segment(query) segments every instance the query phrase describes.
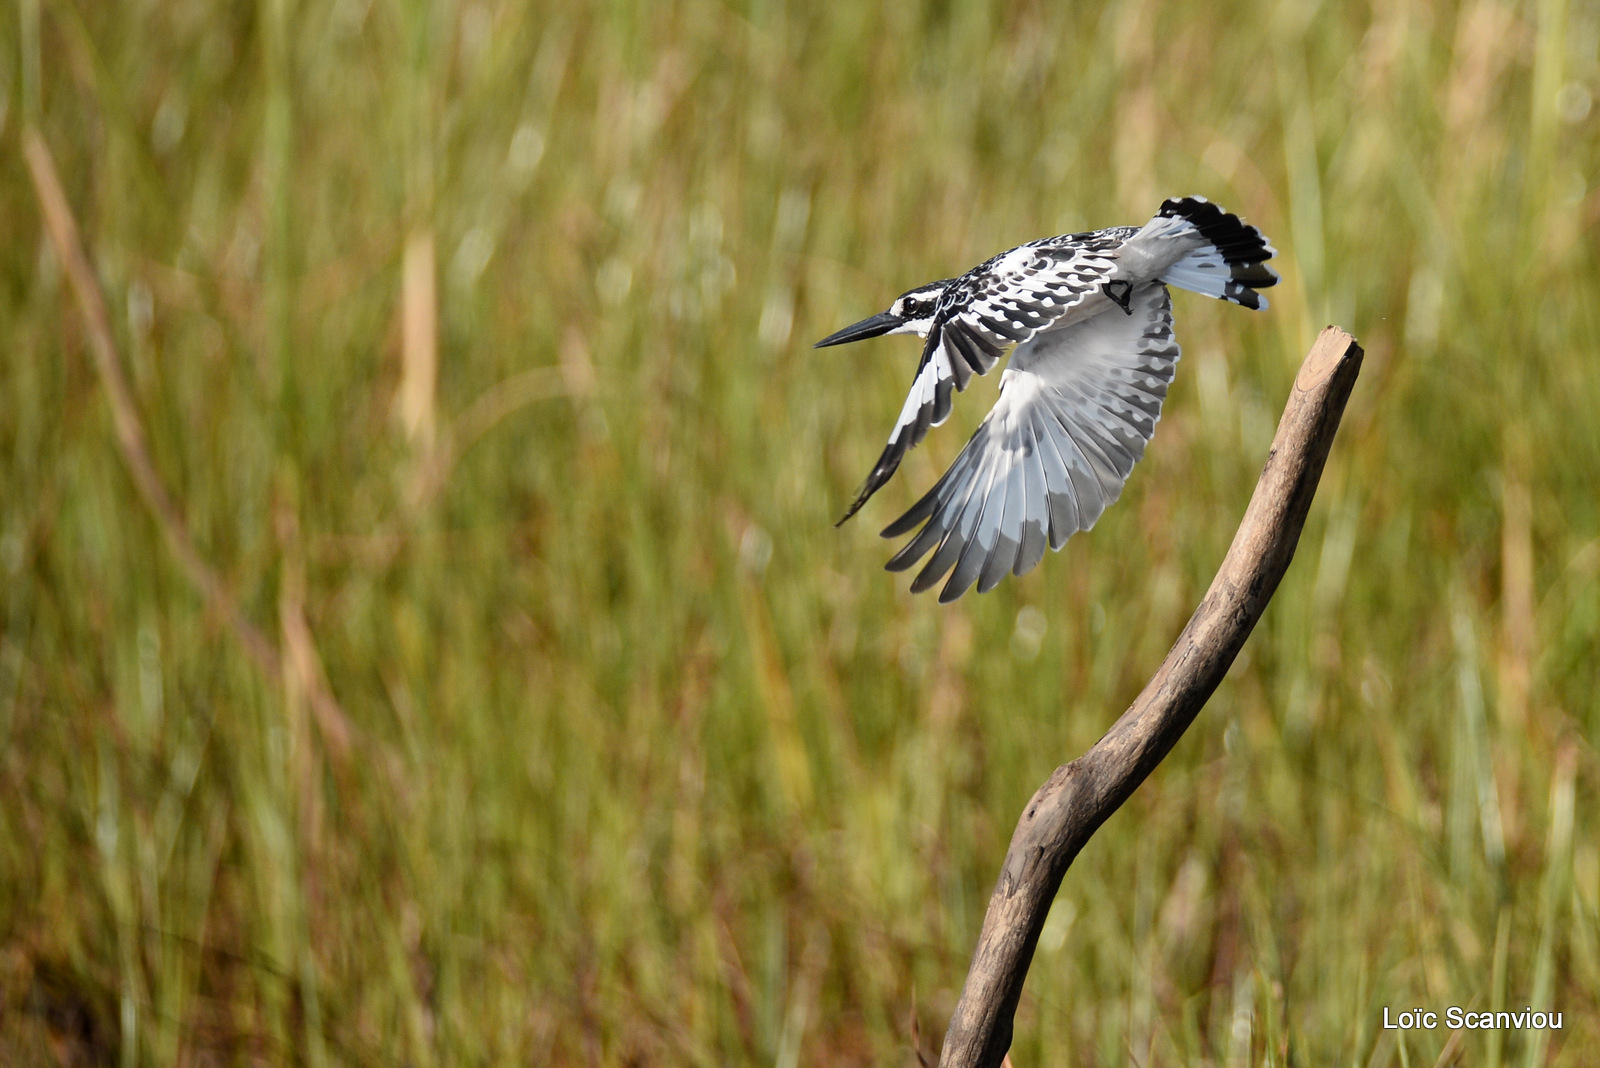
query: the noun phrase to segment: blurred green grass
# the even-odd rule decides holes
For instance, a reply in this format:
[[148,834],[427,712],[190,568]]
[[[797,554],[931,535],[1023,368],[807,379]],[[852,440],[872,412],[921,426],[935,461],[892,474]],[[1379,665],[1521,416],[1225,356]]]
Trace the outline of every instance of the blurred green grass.
[[[1019,1012],[1015,1064],[1434,1064],[1449,1035],[1381,1031],[1383,1006],[1561,1009],[1562,1032],[1464,1036],[1461,1064],[1583,1065],[1600,1057],[1596,742],[1600,742],[1599,266],[1600,10],[1593,2],[787,5],[782,3],[134,3],[22,0],[0,23],[0,332],[0,570],[0,1059],[8,1063],[569,1064],[912,1063],[910,1013],[941,1034],[1017,811],[1053,767],[1091,744],[1153,669],[1221,560],[1305,346],[1328,320],[1356,332],[1369,355],[1292,571],[1232,675],[1184,742],[1068,873]],[[879,448],[914,365],[909,341],[813,353],[808,341],[1023,239],[1147,218],[1162,197],[1189,192],[1240,210],[1276,241],[1285,280],[1264,316],[1179,294],[1180,373],[1155,443],[1116,509],[1030,575],[946,609],[906,593],[874,532],[952,459],[994,386],[978,386],[858,522],[830,526]],[[31,122],[52,146],[110,302],[155,456],[202,548],[261,625],[278,636],[303,612],[353,740],[342,759],[307,712],[304,679],[265,680],[183,579],[121,466],[79,323],[16,147]]]

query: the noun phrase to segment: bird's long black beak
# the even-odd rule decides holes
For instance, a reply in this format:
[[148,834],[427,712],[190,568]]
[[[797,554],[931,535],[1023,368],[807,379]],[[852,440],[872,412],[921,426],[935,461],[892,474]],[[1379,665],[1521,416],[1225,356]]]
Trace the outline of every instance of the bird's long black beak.
[[905,320],[901,317],[886,311],[842,329],[817,342],[814,347],[818,348],[844,344],[883,335],[903,324]]

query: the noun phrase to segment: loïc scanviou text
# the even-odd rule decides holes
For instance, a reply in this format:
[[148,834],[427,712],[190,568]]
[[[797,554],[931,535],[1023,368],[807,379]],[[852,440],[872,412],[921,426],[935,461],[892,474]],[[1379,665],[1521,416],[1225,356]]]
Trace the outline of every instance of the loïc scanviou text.
[[1535,1011],[1530,1007],[1512,1011],[1473,1011],[1457,1006],[1451,1006],[1441,1011],[1418,1008],[1397,1011],[1385,1006],[1383,1012],[1383,1028],[1401,1030],[1432,1030],[1442,1025],[1450,1029],[1481,1030],[1559,1030],[1563,1028],[1562,1012]]

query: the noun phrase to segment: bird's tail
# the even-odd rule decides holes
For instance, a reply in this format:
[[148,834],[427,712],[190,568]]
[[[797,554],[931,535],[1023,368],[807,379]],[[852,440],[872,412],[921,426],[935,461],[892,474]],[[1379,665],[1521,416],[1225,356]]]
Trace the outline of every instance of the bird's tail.
[[1200,246],[1184,255],[1163,272],[1160,279],[1170,285],[1259,310],[1268,307],[1267,300],[1256,291],[1276,285],[1280,277],[1264,262],[1275,255],[1275,250],[1260,231],[1200,196],[1165,200],[1152,224],[1168,219],[1164,236],[1176,237],[1192,233],[1200,239]]

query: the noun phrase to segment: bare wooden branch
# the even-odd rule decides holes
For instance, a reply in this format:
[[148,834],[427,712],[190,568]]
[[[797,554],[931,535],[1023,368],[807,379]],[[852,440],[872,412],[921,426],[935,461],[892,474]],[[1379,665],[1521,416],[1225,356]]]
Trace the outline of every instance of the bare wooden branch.
[[1260,617],[1290,563],[1330,447],[1361,364],[1363,351],[1349,334],[1331,325],[1320,335],[1300,369],[1256,489],[1229,550],[1206,595],[1160,667],[1130,708],[1085,755],[1057,769],[1027,804],[1014,833],[984,921],[963,993],[952,1017],[940,1058],[941,1068],[998,1068],[1009,1050],[1017,1004],[1047,913],[1069,866],[1086,843],[1170,751],[1220,683]]

